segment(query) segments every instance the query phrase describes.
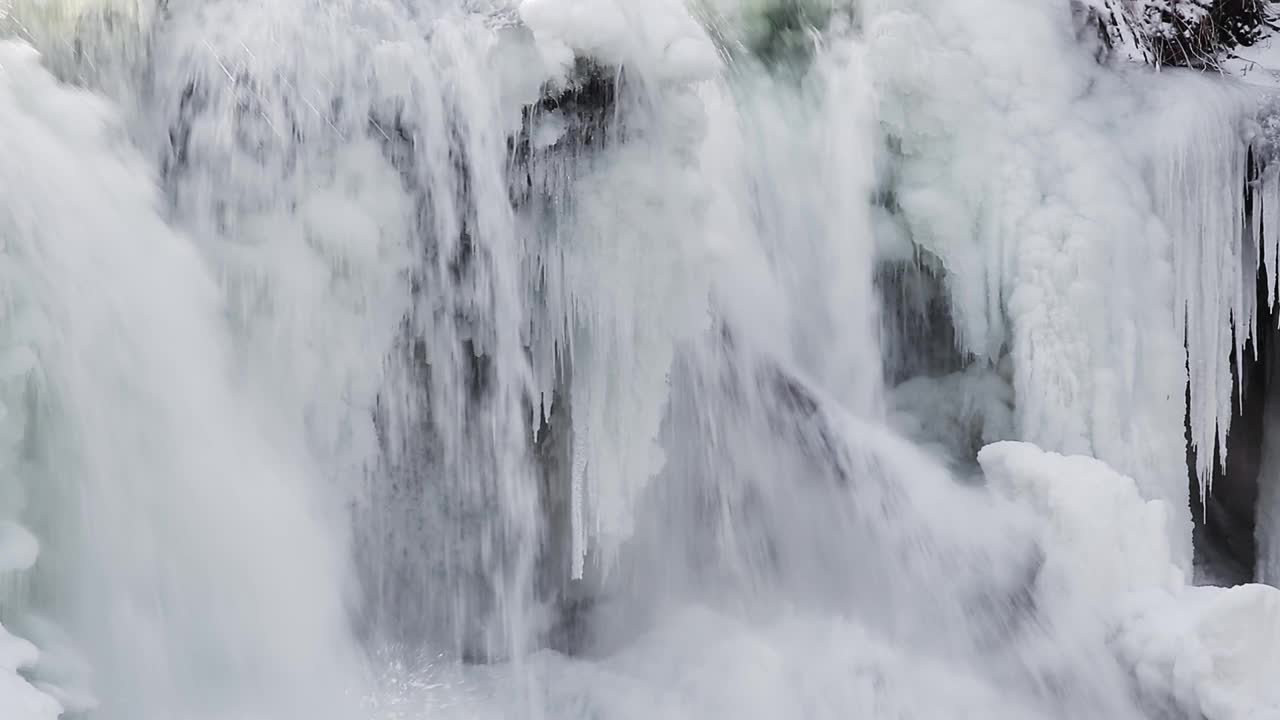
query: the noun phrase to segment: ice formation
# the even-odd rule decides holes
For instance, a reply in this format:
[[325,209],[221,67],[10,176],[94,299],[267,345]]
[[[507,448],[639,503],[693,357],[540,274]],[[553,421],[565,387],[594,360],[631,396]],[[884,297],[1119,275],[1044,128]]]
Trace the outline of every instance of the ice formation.
[[986,446],[978,456],[987,477],[999,490],[1029,503],[1044,520],[1058,552],[1049,556],[1038,589],[1041,600],[1054,606],[1048,617],[1089,627],[1078,618],[1065,619],[1085,606],[1073,600],[1073,595],[1093,598],[1104,615],[1104,629],[1117,654],[1133,667],[1140,689],[1163,708],[1205,718],[1264,718],[1280,711],[1280,691],[1272,680],[1278,670],[1275,643],[1280,637],[1280,590],[1268,585],[1244,585],[1231,588],[1188,587],[1171,554],[1165,527],[1170,511],[1165,501],[1144,501],[1133,482],[1092,457],[1062,457],[1027,444],[1006,442]]
[[[1056,27],[1068,21],[1031,8],[941,4],[933,14],[905,12],[899,4],[868,20],[867,35],[894,111],[883,114],[903,160],[893,188],[914,240],[943,266],[962,350],[992,364],[1009,355],[1013,369],[1017,436],[1063,452],[1092,454],[1133,475],[1148,497],[1166,499],[1175,510],[1170,530],[1183,566],[1190,560],[1181,454],[1184,328],[1190,378],[1191,434],[1202,491],[1207,491],[1214,461],[1225,457],[1226,436],[1233,416],[1232,363],[1238,363],[1255,323],[1254,279],[1258,266],[1273,276],[1274,247],[1270,169],[1256,181],[1250,177],[1250,152],[1261,152],[1254,117],[1262,96],[1226,80],[1166,71],[1156,80],[1142,73],[1098,66]],[[1023,63],[995,35],[1015,33],[1000,23],[1006,18],[1040,49],[1060,44],[1065,62]],[[904,59],[920,42],[942,49],[922,62]],[[983,77],[984,94],[976,97],[964,77]],[[1246,217],[1244,187],[1255,182],[1250,217]]]
[[[1280,274],[1280,172],[1270,91],[1219,75],[1143,67],[1154,2],[985,0],[654,0],[199,1],[167,3],[27,1],[5,5],[0,69],[0,609],[14,638],[0,630],[0,716],[34,720],[79,713],[92,718],[710,717],[1249,718],[1275,715],[1280,589],[1192,587],[1192,474],[1206,495],[1225,460],[1246,354],[1259,352]],[[1258,505],[1258,580],[1280,578],[1279,443],[1263,440]],[[1081,21],[1111,12],[1109,55]],[[1159,6],[1192,23],[1205,1]],[[916,282],[918,307],[892,294]]]
[[[1167,499],[1178,515],[1187,504],[1182,455],[1180,342],[1175,324],[1169,241],[1162,236],[1141,171],[1142,158],[1116,135],[1125,125],[1127,88],[1113,86],[1123,80],[1098,70],[1087,55],[1070,52],[1071,40],[1043,10],[1014,4],[980,9],[970,5],[937,3],[933,13],[886,12],[869,21],[867,32],[891,112],[883,112],[888,130],[902,146],[896,193],[914,240],[943,265],[962,349],[992,364],[1008,353],[1012,358],[1017,436],[1063,452],[1095,455],[1134,475],[1148,496]],[[1022,64],[998,38],[1015,27],[1031,48],[1059,47],[1070,63]],[[1174,516],[1173,537],[1183,538],[1180,553],[1189,559],[1186,521]],[[906,59],[920,43],[941,48],[917,63]],[[968,78],[983,77],[983,93],[976,96]]]
[[[231,706],[272,694],[255,683],[284,688],[329,666],[342,678],[343,599],[340,590],[343,562],[334,536],[321,532],[323,509],[299,493],[303,475],[285,452],[265,441],[274,432],[268,422],[244,422],[245,395],[234,385],[227,351],[229,336],[216,283],[192,241],[169,228],[160,215],[152,175],[105,101],[55,82],[30,47],[5,41],[0,50],[0,186],[5,201],[0,216],[4,352],[9,360],[0,394],[5,403],[3,493],[6,517],[20,518],[41,543],[12,524],[3,529],[7,576],[34,562],[18,582],[5,582],[6,625],[35,627],[40,616],[51,615],[94,666],[94,688],[111,711],[170,714],[173,694],[215,684],[240,688],[216,700]],[[316,595],[296,608],[280,590],[311,588]],[[91,690],[54,682],[50,692],[69,698]],[[54,671],[52,652],[36,661],[31,677]],[[60,593],[72,577],[86,583],[82,592]],[[34,712],[48,714],[48,704],[27,700]],[[153,682],[168,686],[164,693],[147,690]],[[227,636],[253,642],[225,645]],[[305,654],[283,662],[296,649]]]

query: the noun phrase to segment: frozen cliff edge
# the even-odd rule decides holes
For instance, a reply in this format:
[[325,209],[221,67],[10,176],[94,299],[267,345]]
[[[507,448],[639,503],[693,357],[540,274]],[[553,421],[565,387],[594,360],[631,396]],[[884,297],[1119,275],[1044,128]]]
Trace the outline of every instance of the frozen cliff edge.
[[[954,334],[955,370],[1001,368],[1013,390],[1011,437],[1059,452],[1097,457],[1134,479],[1145,498],[1166,500],[1170,514],[1167,527],[1175,562],[1189,574],[1192,564],[1192,503],[1208,495],[1227,460],[1227,438],[1241,400],[1233,370],[1258,353],[1249,343],[1274,302],[1280,242],[1280,168],[1274,161],[1274,93],[1223,74],[1100,60],[1088,39],[1074,33],[1066,1],[1053,8],[996,0],[978,5],[922,0],[867,12],[862,20],[885,139],[882,187],[886,213],[901,230],[918,262],[939,279]],[[1188,488],[1187,449],[1199,487]],[[1270,279],[1260,304],[1255,289],[1262,276]],[[1058,60],[1045,63],[1027,62],[1046,53]]]
[[[1094,458],[1053,454],[1028,443],[1004,442],[987,445],[978,455],[983,471],[994,489],[1035,509],[1050,551],[1034,591],[1050,622],[1075,623],[1081,629],[1099,626],[1081,621],[1080,608],[1098,606],[1108,629],[1108,644],[1121,662],[1133,669],[1135,681],[1148,702],[1213,720],[1271,719],[1280,711],[1280,688],[1273,679],[1280,675],[1280,657],[1273,650],[1280,645],[1280,590],[1259,584],[1229,588],[1187,586],[1173,559],[1164,528],[1169,508],[1160,500],[1143,500],[1134,481]],[[1072,602],[1076,594],[1092,597],[1093,603]]]

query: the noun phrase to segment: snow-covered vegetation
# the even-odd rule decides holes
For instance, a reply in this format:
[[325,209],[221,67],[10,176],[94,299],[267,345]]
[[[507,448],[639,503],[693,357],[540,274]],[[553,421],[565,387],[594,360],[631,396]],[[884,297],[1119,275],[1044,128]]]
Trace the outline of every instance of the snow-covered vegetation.
[[1158,65],[1214,66],[1236,47],[1251,45],[1266,32],[1273,17],[1269,2],[1262,0],[1078,0],[1085,12],[1092,14],[1106,45],[1131,59],[1138,59]]

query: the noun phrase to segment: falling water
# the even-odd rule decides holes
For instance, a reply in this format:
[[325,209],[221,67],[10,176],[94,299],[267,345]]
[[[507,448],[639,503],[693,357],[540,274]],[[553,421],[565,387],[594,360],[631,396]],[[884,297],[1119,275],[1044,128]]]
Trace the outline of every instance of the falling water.
[[[323,0],[19,1],[0,20],[0,186],[0,548],[0,620],[40,650],[23,675],[73,717],[133,720],[204,718],[628,717],[1139,718],[1175,705],[1138,691],[1089,599],[1060,584],[1068,566],[1035,511],[973,480],[974,459],[942,458],[891,431],[887,387],[936,351],[958,368],[963,354],[894,331],[903,289],[923,276],[887,186],[905,152],[881,131],[884,102],[859,11],[847,4],[802,3],[785,24],[749,2],[678,3]],[[992,407],[1013,394],[1004,369],[969,370]]]

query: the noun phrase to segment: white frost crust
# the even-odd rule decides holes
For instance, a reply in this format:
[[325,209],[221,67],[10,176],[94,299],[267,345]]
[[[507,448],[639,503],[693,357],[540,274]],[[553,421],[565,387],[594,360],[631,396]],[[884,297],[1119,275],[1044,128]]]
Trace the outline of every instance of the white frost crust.
[[994,488],[1033,507],[1045,523],[1046,562],[1037,585],[1037,598],[1053,622],[1070,622],[1082,629],[1100,627],[1082,615],[1088,607],[1099,611],[1110,647],[1120,661],[1130,667],[1144,696],[1211,720],[1249,720],[1275,717],[1280,708],[1280,652],[1280,590],[1269,586],[1247,585],[1229,588],[1187,586],[1171,552],[1165,527],[1168,509],[1162,501],[1143,501],[1134,482],[1094,458],[1057,455],[1025,443],[1002,442],[983,448],[978,459]]

